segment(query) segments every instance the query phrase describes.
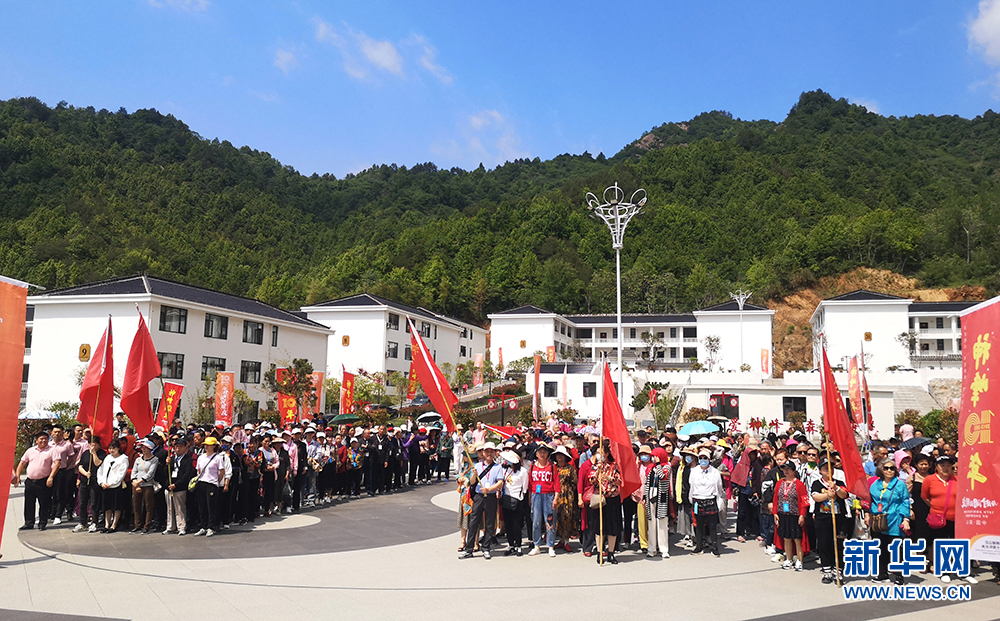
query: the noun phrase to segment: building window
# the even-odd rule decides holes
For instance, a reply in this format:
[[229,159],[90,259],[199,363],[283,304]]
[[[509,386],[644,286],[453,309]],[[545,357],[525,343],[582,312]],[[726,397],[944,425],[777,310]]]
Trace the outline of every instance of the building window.
[[25,329],[25,349],[30,351],[32,342],[32,329]]
[[656,358],[661,360],[664,359],[665,352],[662,350],[658,350],[656,353]]
[[677,337],[677,328],[675,327],[671,327],[670,330],[670,338],[672,339],[676,339]]
[[437,339],[438,337],[438,328],[435,324],[434,329],[434,338]]
[[243,343],[262,344],[263,340],[264,325],[261,323],[248,320],[245,320],[243,330]]
[[398,343],[389,341],[387,344],[387,358],[398,359]]
[[240,380],[241,383],[250,384],[259,384],[261,376],[261,362],[249,361],[241,361]]
[[597,382],[583,382],[583,397],[597,397]]
[[560,327],[560,333],[563,335],[567,334],[566,333],[566,328],[565,324],[561,324]]
[[613,328],[612,331],[612,337],[613,339],[617,339],[618,337],[618,330],[617,328]]
[[806,412],[806,397],[783,397],[782,401],[783,403],[783,415],[784,421],[788,422],[789,420],[788,416],[792,412]]
[[631,339],[635,339],[636,337],[636,328],[630,328],[629,331],[629,338]]
[[920,322],[919,325],[920,330],[926,330],[930,327],[929,326],[928,322]]
[[165,379],[183,379],[183,368],[184,354],[160,352],[157,354],[161,368],[161,377]]
[[215,381],[217,372],[225,372],[226,360],[222,358],[206,356],[202,358],[202,370],[201,379]]
[[935,319],[937,329],[943,329],[944,327],[944,319],[943,317],[939,317]]
[[425,338],[430,338],[431,334],[431,325],[426,322],[421,322],[421,336]]
[[404,360],[412,360],[412,353],[410,345],[406,345],[404,349]]
[[930,351],[929,344],[930,343],[920,343],[920,351]]
[[206,313],[204,335],[205,337],[226,340],[228,332],[228,317]]
[[464,338],[468,338],[468,329],[464,328],[463,328],[461,333],[461,337]]
[[183,309],[165,306],[161,306],[160,310],[159,327],[160,331],[186,334],[187,314],[187,310]]
[[411,331],[410,328],[410,324],[408,320],[405,325],[405,331],[408,335]]
[[466,346],[462,345],[464,346],[460,346],[460,356],[462,357],[466,357]]
[[661,340],[665,339],[664,338],[664,332],[661,331],[656,333],[656,337]]
[[277,325],[272,326],[271,337],[271,347],[277,347],[278,343],[278,335],[279,329]]
[[390,313],[388,314],[387,329],[398,330],[399,328],[399,315]]
[[908,326],[911,331],[914,327],[914,318],[910,317],[908,320]]
[[677,351],[678,351],[676,347],[671,347],[670,350],[670,358],[672,359],[676,359],[677,357]]
[[558,397],[557,385],[558,386],[557,382],[544,382],[544,397]]
[[939,351],[944,351],[945,347],[945,344],[943,339],[937,339],[936,342],[936,350]]
[[697,338],[697,327],[683,327],[683,338]]
[[600,332],[600,339],[605,340],[607,339],[607,332]]
[[697,359],[697,348],[683,348],[683,357],[686,359]]

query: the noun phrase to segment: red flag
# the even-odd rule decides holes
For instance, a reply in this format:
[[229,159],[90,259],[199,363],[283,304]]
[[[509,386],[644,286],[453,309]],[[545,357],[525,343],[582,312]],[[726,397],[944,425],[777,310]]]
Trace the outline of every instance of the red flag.
[[415,398],[419,383],[417,378],[414,364],[411,356],[411,361],[408,375],[407,392],[407,399],[411,401]]
[[863,500],[870,502],[871,500],[867,479],[851,422],[848,415],[824,348],[823,353],[821,380],[821,387],[823,403],[824,423],[829,439],[840,454],[846,483],[849,491]]
[[620,495],[623,499],[630,495],[641,486],[641,480],[629,434],[610,372],[609,366],[605,363],[602,408],[602,435],[610,440],[610,446],[611,452],[622,473],[623,482],[620,491]]
[[864,415],[862,409],[862,394],[858,364],[858,360],[856,356],[850,359],[848,367],[848,392],[851,408],[851,418],[854,423],[862,423],[864,420]]
[[868,418],[868,429],[870,430],[874,429],[874,425],[870,407],[871,399],[866,377],[863,374],[862,379],[863,406],[865,414]]
[[148,383],[161,375],[161,369],[155,348],[143,317],[140,312],[138,328],[132,343],[125,370],[120,403],[121,408],[132,422],[139,437],[144,437],[152,431],[154,417],[149,396]]
[[353,412],[354,406],[353,395],[354,397],[354,374],[348,373],[342,364],[343,376],[341,390],[341,397],[339,410],[341,414],[347,414]]
[[455,425],[452,413],[452,407],[459,399],[453,394],[447,381],[437,366],[424,343],[409,318],[406,319],[410,324],[412,360],[420,383],[431,402],[441,416],[448,432],[455,432]]
[[229,427],[233,425],[234,403],[234,395],[235,375],[231,372],[217,372],[216,385],[216,391],[214,403],[215,417],[215,424]]
[[276,382],[279,388],[277,395],[277,404],[281,422],[282,425],[298,420],[298,406],[297,399],[293,396],[282,393],[281,388],[286,381],[290,379],[294,381],[291,370],[284,367],[276,368]]
[[312,389],[315,395],[315,401],[312,406],[312,411],[314,418],[320,414],[322,410],[323,388],[325,373],[323,372],[314,372],[311,374],[312,382]]
[[501,436],[505,440],[513,435],[517,432],[516,428],[512,426],[502,426],[488,425],[484,424],[484,428],[497,434]]
[[168,381],[164,383],[155,424],[167,431],[171,428],[181,397],[183,390],[183,385]]
[[[5,472],[13,471],[15,451],[18,433],[18,414],[21,395],[19,382],[22,378],[25,349],[25,331],[27,284],[0,275],[0,471]],[[11,486],[5,484],[0,489],[0,540],[4,531],[4,522],[6,517]]]
[[111,440],[114,416],[113,347],[111,320],[109,315],[108,326],[92,356],[81,387],[80,398],[80,407],[77,418],[82,423],[90,427],[93,435],[100,438],[102,446],[106,448]]
[[650,389],[649,394],[649,402],[654,406],[656,406],[658,397],[658,391],[655,389]]

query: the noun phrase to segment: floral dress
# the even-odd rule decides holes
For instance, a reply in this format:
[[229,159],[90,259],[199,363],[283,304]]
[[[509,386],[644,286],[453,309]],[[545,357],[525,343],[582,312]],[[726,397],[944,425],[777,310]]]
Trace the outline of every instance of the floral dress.
[[579,509],[577,501],[577,476],[573,467],[568,464],[558,470],[559,487],[556,497],[556,536],[565,542],[577,535],[579,520]]

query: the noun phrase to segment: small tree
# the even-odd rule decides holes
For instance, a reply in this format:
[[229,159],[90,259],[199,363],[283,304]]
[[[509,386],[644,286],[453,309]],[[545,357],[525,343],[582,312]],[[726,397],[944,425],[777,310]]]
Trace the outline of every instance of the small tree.
[[798,411],[794,411],[787,414],[787,419],[791,427],[800,432],[804,432],[804,423],[806,422],[807,416],[805,412]]
[[525,374],[534,367],[533,356],[527,356],[522,358],[512,361],[507,364],[506,371],[508,375]]
[[655,333],[647,332],[643,332],[641,336],[642,340],[648,351],[648,362],[651,366],[654,362],[656,357],[656,352],[660,349],[664,347],[664,340]]
[[905,348],[908,354],[915,354],[917,343],[917,332],[913,329],[906,331],[899,334],[894,337],[899,344]]
[[277,381],[277,367],[272,364],[268,371],[264,373],[263,384],[269,393],[275,395],[279,393],[295,398],[299,416],[311,411],[318,397],[314,388],[312,378],[313,366],[307,359],[295,358],[287,369],[282,381]]
[[388,384],[394,388],[394,397],[393,401],[398,407],[402,407],[406,400],[408,389],[408,380],[404,374],[400,371],[394,371],[387,374],[387,378]]
[[702,339],[702,341],[708,354],[707,362],[708,362],[709,371],[713,371],[718,359],[718,354],[721,347],[721,338],[717,335],[709,335]]
[[325,405],[327,412],[332,411],[335,404],[339,406],[340,400],[341,381],[335,378],[328,378],[324,380],[323,388],[325,395]]
[[438,365],[440,370],[448,382],[449,385],[453,385],[452,378],[454,368],[452,364],[448,362],[445,362],[439,365]]
[[693,407],[688,410],[684,415],[683,419],[685,423],[703,420],[706,420],[710,414],[709,410],[703,408]]

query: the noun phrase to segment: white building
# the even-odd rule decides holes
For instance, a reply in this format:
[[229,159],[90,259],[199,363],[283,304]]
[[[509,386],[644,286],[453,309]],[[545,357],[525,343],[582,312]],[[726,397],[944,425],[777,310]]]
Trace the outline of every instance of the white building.
[[453,367],[474,362],[475,353],[486,354],[487,331],[482,328],[420,308],[408,306],[369,294],[360,294],[301,308],[301,313],[311,320],[329,328],[332,332],[327,345],[327,371],[330,377],[341,377],[343,365],[349,373],[360,370],[389,373],[397,371],[408,376],[411,357],[410,334],[407,317],[412,319],[438,365],[449,363]]
[[[237,386],[253,401],[252,412],[267,406],[268,395],[263,391],[262,376],[272,366],[286,366],[295,358],[308,359],[316,370],[325,370],[329,330],[317,323],[261,302],[150,276],[132,276],[58,290],[28,297],[29,310],[33,309],[29,344],[26,339],[25,371],[27,387],[24,406],[29,410],[42,409],[55,402],[78,402],[80,373],[88,366],[81,348],[95,349],[111,317],[114,348],[115,384],[120,387],[130,347],[137,329],[140,311],[145,319],[161,363],[162,379],[184,384],[185,389],[178,412],[186,421],[197,408],[196,397],[206,381],[214,381],[218,371],[234,372]],[[159,379],[150,383],[150,394],[156,403],[161,391]]]
[[[718,369],[737,370],[743,362],[769,375],[772,349],[772,323],[774,311],[747,303],[742,313],[734,301],[686,314],[635,314],[622,316],[623,342],[623,361],[628,365],[640,364],[654,368],[687,369],[695,362]],[[595,360],[605,353],[610,360],[617,360],[618,333],[616,316],[611,314],[563,316],[529,305],[490,315],[490,360],[499,361],[501,353],[505,364],[540,351],[546,354],[549,347],[555,347],[555,361],[567,362]],[[713,360],[706,346],[708,336],[719,336],[719,350]]]
[[[891,368],[928,367],[945,368],[961,368],[961,325],[959,314],[977,302],[916,302],[907,298],[861,290],[853,292],[821,301],[810,320],[814,335],[823,335],[814,339],[813,350],[814,365],[819,363],[821,343],[825,342],[832,366],[846,365],[849,358],[859,354],[863,348],[868,368],[879,371]],[[904,335],[909,335],[911,339],[900,339]]]

